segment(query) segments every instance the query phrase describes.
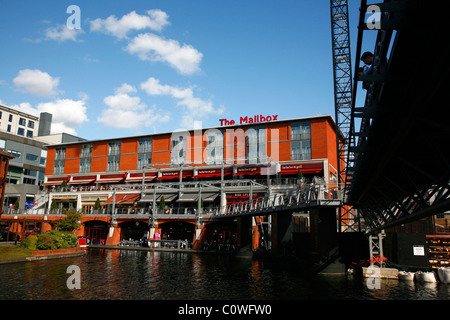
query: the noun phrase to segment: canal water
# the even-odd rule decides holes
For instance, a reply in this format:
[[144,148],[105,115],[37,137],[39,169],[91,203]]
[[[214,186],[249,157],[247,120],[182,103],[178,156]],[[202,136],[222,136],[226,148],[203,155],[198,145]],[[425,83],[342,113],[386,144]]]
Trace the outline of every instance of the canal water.
[[[340,300],[450,300],[450,285],[441,283],[429,284],[382,279],[377,286],[369,285],[363,278],[340,275],[313,275],[300,272],[294,268],[286,265],[267,265],[250,257],[241,257],[224,255],[126,250],[88,249],[86,256],[0,265],[0,300],[184,300],[213,300],[217,301],[236,300],[252,301],[285,300]],[[69,289],[68,282],[73,285],[69,278],[77,275],[67,270],[72,265],[79,270],[79,288]]]

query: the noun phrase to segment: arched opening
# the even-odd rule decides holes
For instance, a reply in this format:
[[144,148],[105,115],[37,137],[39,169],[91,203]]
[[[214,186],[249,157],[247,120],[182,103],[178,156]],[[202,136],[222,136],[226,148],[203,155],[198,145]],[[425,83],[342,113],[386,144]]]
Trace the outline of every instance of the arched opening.
[[141,240],[142,238],[147,237],[147,232],[148,234],[149,228],[148,223],[140,221],[126,221],[128,222],[123,222],[119,224],[120,230],[121,230],[120,235],[121,240]]
[[161,224],[161,234],[162,240],[184,240],[193,241],[195,232],[195,225],[187,222],[181,221],[174,221],[172,222],[168,222]]
[[100,243],[106,241],[107,236],[109,228],[109,224],[103,221],[93,220],[95,221],[88,221],[84,222],[84,237],[88,239],[90,243],[97,244],[98,241]]

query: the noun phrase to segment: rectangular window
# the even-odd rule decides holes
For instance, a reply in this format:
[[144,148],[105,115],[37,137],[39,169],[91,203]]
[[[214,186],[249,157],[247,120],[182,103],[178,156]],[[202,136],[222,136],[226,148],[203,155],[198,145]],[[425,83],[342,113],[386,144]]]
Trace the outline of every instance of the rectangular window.
[[80,159],[80,163],[79,172],[82,173],[89,173],[91,169],[91,158],[82,158]]
[[17,134],[23,136],[25,135],[25,131],[24,128],[18,128]]
[[300,122],[296,123],[291,123],[291,160],[307,160],[312,158],[311,149],[311,126],[310,122]]
[[89,173],[91,170],[91,163],[92,151],[93,147],[92,144],[84,144],[86,145],[82,145],[81,150],[80,157],[80,161],[79,172],[82,173]]
[[64,166],[65,162],[66,148],[64,147],[62,148],[57,148],[56,150],[55,157],[54,172],[53,172],[55,175],[64,173]]
[[26,119],[24,118],[19,118],[19,125],[25,126],[26,124]]
[[26,159],[30,161],[36,161],[38,160],[38,156],[36,155],[31,154],[27,153],[26,155]]
[[222,164],[223,160],[224,148],[223,131],[215,129],[209,129],[207,132],[207,157],[206,162],[208,165],[217,164]]
[[266,149],[266,127],[258,127],[256,128],[249,128],[247,131],[247,163],[263,163],[267,162]]
[[117,142],[111,142],[109,143],[108,156],[116,155],[120,155],[121,146],[121,142],[119,141]]
[[13,120],[13,116],[11,113],[9,116],[9,122],[12,122]]
[[171,165],[173,166],[177,166],[185,164],[186,160],[187,137],[188,133],[184,132],[174,132],[172,135],[172,139],[171,160]]
[[141,138],[140,140],[139,138],[138,154],[138,158],[137,169],[143,169],[145,165],[146,166],[147,166],[151,165],[152,151],[152,138]]
[[108,172],[115,171],[119,171],[120,163],[120,161],[121,141],[118,141],[114,142],[110,142],[109,144],[108,153],[107,170]]
[[12,128],[10,124],[8,124],[7,128],[7,132],[11,132]]
[[29,130],[27,130],[27,134],[25,135],[29,138],[32,138],[33,136],[33,131]]
[[34,129],[34,121],[29,120],[28,123],[28,128]]

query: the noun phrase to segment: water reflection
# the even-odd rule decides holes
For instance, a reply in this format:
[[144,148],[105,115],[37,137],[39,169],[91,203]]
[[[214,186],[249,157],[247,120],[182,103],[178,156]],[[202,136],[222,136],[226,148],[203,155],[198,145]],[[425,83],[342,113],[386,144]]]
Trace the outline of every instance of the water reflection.
[[[261,261],[245,258],[207,254],[201,255],[187,253],[92,249],[83,257],[0,265],[0,299],[17,299],[22,300],[37,299],[54,300],[58,299],[101,300],[117,299],[176,300],[226,300],[230,299],[285,300],[299,299],[342,300],[448,300],[450,295],[450,285],[439,283],[430,284],[382,279],[377,289],[370,289],[363,279],[341,275],[316,275],[304,274],[293,268],[266,266]],[[66,284],[68,278],[67,269],[71,264],[79,266],[81,273],[81,289],[69,290]]]

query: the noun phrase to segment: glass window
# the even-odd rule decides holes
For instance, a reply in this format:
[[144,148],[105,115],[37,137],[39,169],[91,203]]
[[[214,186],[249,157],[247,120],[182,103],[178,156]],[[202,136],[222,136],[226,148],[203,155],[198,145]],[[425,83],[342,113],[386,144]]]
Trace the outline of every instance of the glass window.
[[257,128],[249,128],[247,131],[247,163],[263,163],[267,162],[266,147],[266,127],[259,127]]
[[224,151],[223,142],[223,131],[216,129],[210,129],[206,131],[207,137],[207,156],[206,163],[210,165],[211,164],[221,164],[223,161],[223,155]]
[[291,124],[291,160],[307,160],[312,158],[311,149],[311,127],[310,122],[298,122]]

